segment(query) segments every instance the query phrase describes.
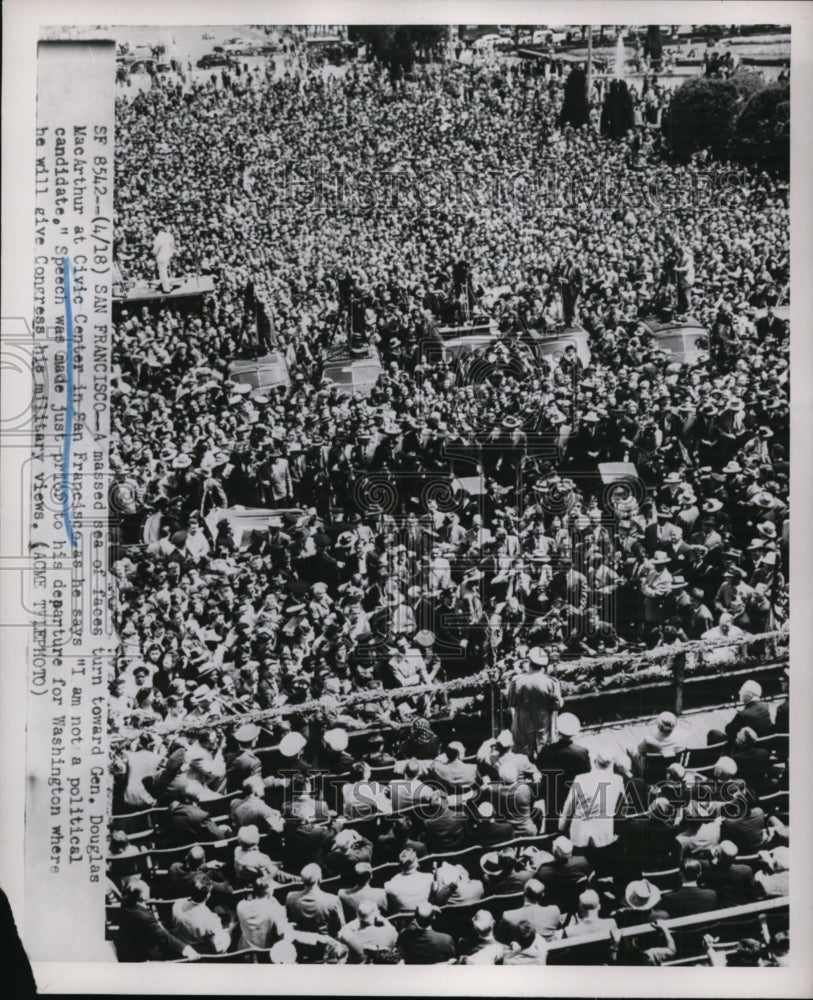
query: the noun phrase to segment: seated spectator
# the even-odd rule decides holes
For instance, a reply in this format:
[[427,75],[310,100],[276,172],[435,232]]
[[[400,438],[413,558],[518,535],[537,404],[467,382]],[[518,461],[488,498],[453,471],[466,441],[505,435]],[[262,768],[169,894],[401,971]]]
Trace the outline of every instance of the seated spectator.
[[181,801],[172,802],[167,812],[165,822],[168,839],[174,844],[181,845],[199,842],[214,842],[228,837],[228,830],[214,822],[199,804],[203,790],[199,782],[189,781],[181,794]]
[[677,720],[674,714],[670,712],[661,712],[637,747],[634,759],[641,774],[645,776],[645,759],[647,754],[656,754],[670,758],[679,756],[686,748],[685,741],[675,732],[677,725]]
[[622,939],[618,932],[612,933],[611,964],[638,966],[659,966],[675,957],[677,950],[674,938],[662,916],[653,920],[658,935],[661,939],[660,943],[650,943],[650,935],[644,935]]
[[721,811],[721,839],[734,843],[741,855],[753,854],[762,848],[767,838],[767,820],[763,809],[754,803],[749,793],[742,787],[735,790]]
[[408,849],[412,850],[419,859],[429,854],[425,843],[416,837],[412,836],[412,829],[409,819],[399,818],[393,821],[390,830],[378,837],[374,845],[374,857],[377,864],[397,861],[403,850]]
[[482,847],[491,847],[506,843],[516,836],[514,829],[511,824],[501,819],[496,818],[494,806],[491,801],[479,801],[475,809],[475,819],[470,832],[470,837],[472,841]]
[[469,825],[466,816],[450,809],[446,793],[438,789],[434,791],[426,806],[427,817],[423,821],[426,845],[430,853],[447,853],[462,849],[465,845]]
[[414,850],[406,847],[399,856],[400,872],[383,885],[387,895],[388,914],[414,911],[419,904],[430,900],[434,884],[433,874],[418,871],[418,858]]
[[758,737],[769,735],[773,730],[773,723],[771,718],[769,706],[762,699],[762,689],[758,682],[749,679],[741,687],[739,693],[740,708],[725,728],[725,737],[732,746],[739,731],[743,728],[747,727],[753,730]]
[[468,789],[474,784],[477,767],[475,763],[465,763],[462,759],[465,753],[464,745],[457,741],[452,741],[447,745],[443,754],[434,760],[427,773],[427,777],[435,780],[449,793],[459,792]]
[[338,895],[341,902],[346,920],[350,920],[354,918],[357,912],[359,903],[364,900],[370,900],[375,904],[380,912],[386,915],[388,909],[387,894],[383,888],[376,888],[371,885],[372,867],[368,862],[358,862],[354,868],[354,884],[348,888],[339,888]]
[[536,878],[532,878],[524,885],[524,904],[515,910],[508,910],[503,913],[497,932],[497,938],[505,943],[510,943],[517,928],[524,920],[530,923],[536,933],[546,940],[551,941],[563,922],[563,915],[556,904],[545,904],[545,885]]
[[661,896],[660,890],[646,879],[632,881],[628,884],[624,893],[625,905],[614,912],[612,916],[619,928],[648,924],[660,920],[665,920],[669,917],[665,910],[659,907]]
[[460,960],[460,964],[467,965],[493,965],[499,962],[505,953],[506,949],[494,936],[494,917],[487,910],[478,910],[472,920],[473,939],[461,945],[461,951],[466,952]]
[[556,905],[564,913],[575,913],[579,897],[592,873],[592,867],[585,857],[574,854],[574,846],[568,838],[559,836],[555,839],[552,846],[553,860],[542,863],[536,870],[534,877],[545,886],[545,898],[548,903]]
[[197,958],[198,953],[195,948],[165,928],[149,906],[150,893],[149,886],[141,880],[134,880],[123,891],[119,928],[115,938],[116,951],[119,962],[142,962],[160,959]]
[[177,900],[172,907],[172,920],[173,930],[178,938],[194,948],[198,953],[209,954],[224,953],[230,945],[230,933],[222,924],[221,917],[210,909],[207,904],[212,890],[212,884],[205,875],[196,875],[189,898]]
[[766,897],[788,897],[790,892],[789,857],[788,847],[778,846],[770,850],[760,852],[760,860],[763,866],[755,875],[755,881]]
[[701,856],[711,852],[719,844],[721,837],[721,820],[712,807],[706,804],[694,800],[689,802],[684,810],[679,832],[676,838],[681,847],[683,856]]
[[480,900],[484,895],[484,887],[482,881],[471,877],[467,869],[462,866],[444,862],[437,867],[435,874],[435,884],[431,899],[437,905],[460,905]]
[[526,863],[526,859],[520,855],[516,848],[506,847],[497,852],[489,852],[481,858],[481,867],[484,873],[486,889],[489,895],[502,895],[516,893],[523,891],[526,883],[533,877],[533,871]]
[[371,862],[373,848],[372,843],[355,830],[351,828],[341,828],[341,819],[336,819],[336,826],[337,832],[329,846],[324,865],[331,874],[348,875],[353,871],[358,862]]
[[449,935],[437,931],[431,926],[438,910],[431,903],[423,902],[416,907],[412,922],[403,929],[398,937],[398,946],[407,964],[437,964],[443,962],[448,962],[456,957],[457,951],[454,939]]
[[681,864],[681,888],[663,894],[660,903],[661,908],[672,918],[692,915],[717,909],[719,905],[717,894],[713,889],[702,887],[698,884],[702,874],[702,864],[697,860],[688,858]]
[[752,869],[747,864],[737,864],[738,848],[730,841],[724,840],[714,849],[710,861],[703,861],[702,883],[706,888],[713,889],[717,894],[720,907],[734,906],[750,902],[756,897],[756,886]]
[[440,750],[440,744],[432,730],[429,721],[422,717],[418,717],[413,720],[409,733],[399,749],[399,759],[414,759],[420,762],[418,770],[422,773],[438,755]]
[[569,833],[569,838],[575,848],[590,845],[601,848],[614,840],[614,820],[623,789],[622,779],[612,771],[613,756],[607,750],[600,748],[593,752],[593,768],[590,772],[577,776],[565,801],[559,821],[559,830],[564,834]]
[[509,966],[538,965],[546,965],[548,948],[544,937],[537,933],[531,921],[520,921],[513,929],[511,935],[511,950],[504,953],[497,963]]
[[568,938],[610,931],[617,929],[616,921],[611,917],[601,918],[600,913],[601,906],[598,894],[594,889],[587,889],[581,893],[579,897],[577,915],[564,927],[563,936]]
[[504,730],[494,739],[486,740],[477,751],[478,770],[492,780],[511,784],[526,778],[532,781],[539,781],[540,774],[525,753],[518,753],[513,750],[514,742],[511,730]]
[[675,866],[679,856],[679,846],[676,839],[680,828],[681,809],[677,808],[664,797],[660,796],[652,801],[645,818],[627,820],[621,836],[621,849],[626,862],[628,871],[637,874],[648,871],[659,871]]
[[350,952],[350,962],[362,962],[373,952],[392,949],[397,943],[398,933],[389,921],[381,915],[375,902],[369,899],[364,899],[359,903],[357,915],[340,929],[338,933],[339,940],[347,946]]
[[264,833],[270,832],[281,833],[283,829],[283,822],[280,812],[268,805],[264,800],[265,786],[261,776],[257,775],[245,779],[242,784],[242,797],[232,801],[230,808],[231,823],[234,829],[238,829],[243,826],[253,825],[258,827]]
[[422,770],[420,762],[414,758],[407,761],[404,768],[403,776],[395,776],[388,787],[393,811],[401,811],[413,808],[430,800],[433,793],[433,788],[418,777]]
[[292,933],[284,906],[274,898],[272,892],[274,884],[270,879],[260,878],[253,883],[252,896],[239,901],[235,910],[240,932],[237,949],[254,948],[269,948],[280,940],[290,939]]
[[745,726],[737,732],[731,757],[737,767],[737,774],[754,793],[758,795],[767,794],[771,788],[775,770],[771,760],[771,755],[768,749],[757,744],[757,734],[751,727]]
[[541,785],[549,814],[560,815],[571,784],[577,775],[590,771],[590,757],[588,749],[574,742],[580,731],[581,725],[579,719],[571,713],[563,713],[558,716],[557,727],[559,739],[540,749],[535,762],[541,774]]
[[347,818],[351,819],[380,814],[388,814],[393,810],[388,786],[373,780],[371,766],[365,762],[355,762],[350,769],[351,781],[342,786],[343,815]]
[[286,914],[290,923],[297,929],[319,934],[326,934],[336,937],[344,924],[343,909],[338,897],[321,889],[322,873],[321,868],[315,864],[308,864],[302,869],[301,876],[304,888],[289,892],[286,898]]
[[234,853],[233,867],[237,883],[244,885],[252,885],[260,878],[273,879],[277,885],[285,884],[294,881],[294,877],[284,872],[281,867],[266,854],[259,849],[260,836],[257,827],[253,825],[239,828],[237,837],[238,841]]
[[204,846],[196,845],[189,849],[183,861],[173,862],[168,869],[166,895],[170,898],[186,897],[190,895],[192,886],[196,877],[204,873],[209,879],[212,885],[211,897],[214,904],[231,905],[233,898],[233,888],[223,875],[222,871],[223,863],[218,861],[207,861]]

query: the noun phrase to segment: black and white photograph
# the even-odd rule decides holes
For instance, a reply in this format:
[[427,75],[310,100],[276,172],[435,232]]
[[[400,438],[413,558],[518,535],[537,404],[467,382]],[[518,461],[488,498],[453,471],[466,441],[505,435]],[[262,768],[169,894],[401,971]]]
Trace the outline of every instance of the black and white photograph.
[[[521,5],[507,24],[434,23],[430,16],[368,25],[332,6],[333,23],[192,23],[127,23],[39,23],[36,207],[32,341],[34,456],[55,482],[34,473],[24,551],[34,563],[27,661],[29,704],[25,893],[37,918],[16,919],[26,948],[49,907],[47,863],[60,906],[50,916],[90,942],[86,955],[38,939],[32,960],[111,963],[203,977],[229,964],[237,984],[266,966],[398,966],[404,994],[417,966],[443,966],[439,989],[454,991],[458,966],[548,966],[548,973],[488,973],[490,988],[543,995],[569,966],[587,996],[603,989],[588,968],[662,967],[655,991],[691,990],[685,970],[721,969],[718,991],[739,968],[809,969],[806,925],[790,915],[810,862],[792,849],[790,804],[806,809],[805,746],[792,762],[790,748],[807,727],[805,646],[791,654],[791,572],[809,611],[804,511],[790,529],[792,417],[809,426],[810,387],[791,398],[791,181],[791,75],[798,30],[768,5],[691,4],[691,14],[733,23],[648,24],[672,5],[622,4],[627,23],[515,24],[518,16],[620,17],[614,5]],[[77,66],[92,65],[99,113],[69,127],[78,112],[46,67],[70,50]],[[394,973],[357,968],[353,990],[373,993]],[[749,995],[771,995],[774,972],[760,973]],[[86,890],[72,917],[69,886],[80,874]]]

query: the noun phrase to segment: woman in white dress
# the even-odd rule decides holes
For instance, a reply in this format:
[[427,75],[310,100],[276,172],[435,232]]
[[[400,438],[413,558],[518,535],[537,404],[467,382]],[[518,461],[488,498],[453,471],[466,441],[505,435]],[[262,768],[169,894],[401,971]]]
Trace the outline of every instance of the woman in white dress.
[[608,750],[598,749],[592,753],[592,771],[576,776],[564,804],[559,822],[560,832],[567,834],[575,847],[585,847],[591,842],[597,847],[605,846],[615,840],[614,819],[619,801],[623,793],[623,779],[612,770],[613,756]]

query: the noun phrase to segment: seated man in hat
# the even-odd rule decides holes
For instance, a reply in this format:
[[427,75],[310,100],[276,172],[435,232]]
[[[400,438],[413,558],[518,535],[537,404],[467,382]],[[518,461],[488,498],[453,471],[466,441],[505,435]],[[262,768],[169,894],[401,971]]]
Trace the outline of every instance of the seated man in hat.
[[634,926],[641,924],[650,924],[655,921],[668,919],[668,913],[663,909],[658,908],[661,898],[661,893],[658,888],[646,879],[632,880],[627,886],[624,895],[626,905],[614,911],[612,916],[619,928]]
[[587,772],[590,768],[590,757],[588,749],[574,742],[581,729],[580,720],[572,713],[561,713],[557,721],[558,739],[548,745],[541,748],[536,758],[536,764],[541,774],[541,784],[549,815],[559,815],[571,785],[577,775]]
[[481,867],[485,876],[485,884],[488,895],[505,895],[523,891],[525,885],[534,875],[533,868],[528,859],[512,847],[504,847],[497,852],[489,852],[481,857]]
[[319,755],[320,765],[332,774],[341,774],[349,771],[355,761],[354,757],[347,750],[349,743],[349,737],[347,731],[341,728],[334,728],[326,731],[323,736],[323,745],[320,749]]
[[753,680],[748,680],[740,687],[739,698],[741,708],[737,711],[732,719],[725,727],[725,737],[730,741],[734,741],[739,731],[746,726],[752,729],[759,737],[768,735],[774,730],[768,705],[762,699],[762,689],[760,684]]
[[229,753],[225,754],[226,774],[226,793],[237,791],[243,787],[245,779],[262,774],[262,764],[259,758],[253,753],[260,731],[259,727],[248,722],[233,732],[233,737],[240,749],[235,753]]
[[639,774],[645,774],[646,755],[659,755],[663,757],[676,758],[686,750],[685,740],[676,732],[677,718],[673,713],[666,711],[660,713],[640,742],[636,751],[630,753],[631,758],[635,761]]
[[469,833],[469,839],[481,847],[492,847],[506,843],[516,837],[516,832],[510,822],[496,816],[493,802],[486,800],[481,800],[476,803],[474,821]]
[[334,822],[335,835],[329,847],[325,860],[325,867],[332,874],[348,875],[355,867],[358,862],[370,862],[372,857],[372,843],[356,830],[349,827],[344,828],[344,817],[337,817]]
[[573,844],[568,838],[561,836],[555,839],[552,846],[553,859],[544,861],[535,871],[534,877],[544,885],[546,890],[545,898],[548,903],[557,905],[563,913],[575,912],[579,895],[592,875],[592,867],[587,858],[574,854]]

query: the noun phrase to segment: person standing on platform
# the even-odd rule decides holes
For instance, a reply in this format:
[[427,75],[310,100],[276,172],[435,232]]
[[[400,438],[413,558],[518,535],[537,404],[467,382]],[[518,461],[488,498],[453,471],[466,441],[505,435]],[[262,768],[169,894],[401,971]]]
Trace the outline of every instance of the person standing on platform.
[[173,289],[169,274],[169,266],[172,258],[176,253],[176,247],[174,237],[167,228],[159,225],[156,229],[156,234],[153,244],[153,251],[162,291],[167,294]]
[[529,671],[512,678],[508,690],[508,703],[513,712],[512,732],[515,752],[526,754],[532,760],[542,744],[551,743],[554,713],[563,706],[563,700],[558,680],[546,674],[545,669],[549,663],[547,653],[540,647],[533,647],[528,653]]

